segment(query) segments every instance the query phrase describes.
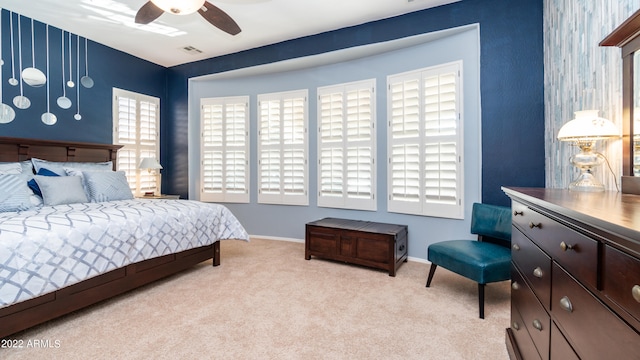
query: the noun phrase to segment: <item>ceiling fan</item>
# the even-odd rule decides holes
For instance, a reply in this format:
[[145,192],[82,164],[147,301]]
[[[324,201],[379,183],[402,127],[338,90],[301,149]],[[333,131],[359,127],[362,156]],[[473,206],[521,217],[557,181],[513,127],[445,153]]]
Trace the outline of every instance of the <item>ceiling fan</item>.
[[148,24],[156,19],[165,12],[167,12],[178,15],[187,15],[197,11],[200,15],[210,23],[221,30],[230,34],[235,35],[241,32],[240,27],[229,15],[219,8],[204,0],[151,0],[144,4],[138,11],[135,18],[135,22],[139,24]]

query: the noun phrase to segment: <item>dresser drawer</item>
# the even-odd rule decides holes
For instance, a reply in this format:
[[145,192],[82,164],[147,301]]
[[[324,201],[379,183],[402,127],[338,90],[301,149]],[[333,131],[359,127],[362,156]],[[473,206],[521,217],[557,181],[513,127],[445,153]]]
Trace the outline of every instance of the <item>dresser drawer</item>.
[[517,264],[519,269],[531,285],[534,292],[546,309],[550,309],[551,283],[551,259],[537,246],[517,229],[513,229],[512,234],[512,261]]
[[533,359],[537,359],[541,360],[535,345],[528,332],[520,314],[513,302],[511,303],[511,330],[516,342],[519,353],[528,360]]
[[511,293],[512,299],[512,306],[516,308],[522,322],[534,344],[538,354],[541,359],[549,359],[550,327],[551,320],[549,316],[532,291],[523,279],[522,275],[513,264],[511,273],[512,279]]
[[553,275],[552,304],[552,314],[559,328],[581,359],[626,359],[637,358],[639,346],[637,333],[561,268],[558,264],[554,262],[552,271]]
[[552,321],[551,331],[551,335],[550,360],[580,360],[580,359],[555,324]]
[[526,235],[551,256],[555,260],[581,281],[587,283],[596,288],[597,284],[597,268],[593,266],[584,266],[584,264],[597,264],[598,258],[598,242],[575,231],[519,203],[513,202],[513,221]]
[[607,245],[604,250],[603,273],[603,286],[602,290],[604,295],[615,302],[637,320],[640,321],[640,259],[634,257],[624,253]]

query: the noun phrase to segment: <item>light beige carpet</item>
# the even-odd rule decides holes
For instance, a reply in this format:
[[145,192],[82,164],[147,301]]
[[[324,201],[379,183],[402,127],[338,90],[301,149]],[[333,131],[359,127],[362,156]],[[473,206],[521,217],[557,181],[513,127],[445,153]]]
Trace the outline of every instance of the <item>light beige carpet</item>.
[[[505,329],[509,326],[510,282],[488,284],[486,290],[485,320],[478,319],[477,284],[438,267],[431,288],[424,288],[429,265],[413,262],[404,263],[393,278],[385,272],[318,259],[304,260],[304,244],[269,240],[253,239],[250,243],[224,240],[221,245],[221,266],[213,268],[210,261],[177,275],[10,337],[23,341],[24,349],[0,349],[0,359],[197,359],[451,359],[508,359],[505,343]],[[60,346],[56,348],[25,348],[29,340],[44,340]]]

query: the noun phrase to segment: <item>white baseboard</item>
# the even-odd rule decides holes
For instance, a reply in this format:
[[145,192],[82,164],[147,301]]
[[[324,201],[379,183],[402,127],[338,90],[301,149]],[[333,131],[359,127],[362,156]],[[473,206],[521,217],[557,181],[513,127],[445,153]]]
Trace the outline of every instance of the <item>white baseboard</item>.
[[[250,239],[262,239],[267,240],[282,241],[286,241],[291,242],[300,243],[304,244],[305,243],[304,239],[289,238],[281,237],[268,236],[258,235],[250,235]],[[421,263],[430,264],[430,262],[425,259],[414,257],[409,256],[408,261],[416,262]]]
[[300,243],[305,243],[304,239],[289,238],[259,235],[250,235],[250,239],[262,239],[267,240],[284,241]]

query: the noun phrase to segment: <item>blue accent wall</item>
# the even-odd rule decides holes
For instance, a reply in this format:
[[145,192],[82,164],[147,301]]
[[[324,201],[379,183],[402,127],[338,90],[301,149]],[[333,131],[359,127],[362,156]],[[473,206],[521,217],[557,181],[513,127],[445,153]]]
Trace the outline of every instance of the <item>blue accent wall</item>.
[[172,100],[165,114],[170,120],[162,123],[162,149],[170,149],[162,153],[164,191],[188,196],[188,78],[317,54],[362,45],[385,41],[476,23],[480,23],[481,69],[482,146],[482,202],[508,206],[509,201],[499,188],[504,185],[544,187],[545,162],[544,157],[543,50],[543,2],[539,0],[466,0],[456,3],[392,18],[328,32],[170,68],[168,72],[168,98]]
[[[34,88],[24,84],[23,89],[24,96],[31,100],[31,107],[23,110],[14,108],[16,112],[16,120],[7,124],[0,124],[0,136],[105,143],[112,143],[112,88],[116,87],[161,98],[161,115],[166,109],[166,68],[95,42],[88,41],[88,64],[89,74],[95,84],[90,90],[80,86],[80,113],[82,118],[79,122],[73,118],[76,113],[76,88],[66,88],[66,96],[74,102],[70,109],[62,109],[57,106],[56,99],[63,95],[61,29],[49,26],[49,60],[50,112],[56,115],[58,119],[57,124],[50,126],[41,122],[41,115],[47,111],[46,86]],[[2,67],[2,88],[3,102],[13,107],[12,99],[21,93],[19,86],[10,86],[7,80],[12,76],[9,11],[2,10],[2,57],[5,63]],[[46,25],[34,20],[35,50],[35,67],[46,73]],[[32,65],[31,35],[31,19],[21,16],[22,58],[23,68]],[[72,35],[72,67],[74,82],[76,82],[77,50],[77,37]],[[85,75],[84,46],[84,38],[80,37],[80,77]],[[13,17],[15,57],[18,58],[17,25],[17,14],[13,13]],[[66,47],[65,62],[65,78],[69,80],[68,50]],[[19,65],[16,60],[16,78],[19,78]],[[170,120],[163,117],[161,122]],[[65,35],[65,44],[69,37]]]

